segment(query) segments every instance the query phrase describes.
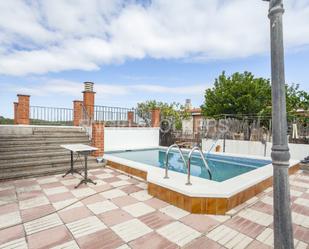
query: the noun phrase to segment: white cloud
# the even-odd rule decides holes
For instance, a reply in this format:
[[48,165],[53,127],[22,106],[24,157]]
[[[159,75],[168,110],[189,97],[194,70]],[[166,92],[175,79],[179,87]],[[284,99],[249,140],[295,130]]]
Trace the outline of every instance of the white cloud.
[[[180,86],[168,87],[156,84],[142,84],[132,85],[104,83],[98,83],[96,82],[94,86],[94,90],[96,93],[96,98],[99,99],[110,98],[114,96],[123,96],[134,95],[139,93],[160,94],[189,96],[197,95],[201,95],[204,91],[207,85],[203,84],[192,85],[188,86]],[[34,84],[23,87],[18,84],[3,84],[3,86],[7,91],[16,92],[24,94],[28,94],[32,96],[52,96],[54,95],[71,96],[75,98],[81,98],[81,94],[83,87],[81,83],[68,80],[60,79],[45,79],[43,84]]]
[[[151,4],[146,7],[131,1],[113,0],[78,0],[74,1],[66,0],[25,1],[19,0],[9,1],[0,1],[1,14],[0,19],[0,74],[14,75],[41,74],[75,69],[84,70],[96,70],[105,64],[120,63],[128,59],[139,59],[147,57],[162,58],[196,59],[201,60],[245,57],[265,53],[269,48],[269,26],[267,16],[268,3],[252,0],[235,0],[231,1],[213,0],[153,0]],[[285,5],[284,26],[286,47],[295,49],[309,44],[309,0],[286,0]]]

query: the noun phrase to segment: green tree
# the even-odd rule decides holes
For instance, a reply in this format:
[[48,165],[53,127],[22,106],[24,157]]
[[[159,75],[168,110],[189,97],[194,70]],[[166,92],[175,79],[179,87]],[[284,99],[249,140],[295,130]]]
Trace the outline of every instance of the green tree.
[[[203,105],[201,106],[203,115],[210,117],[219,117],[223,114],[245,114],[250,115],[271,116],[271,85],[269,79],[257,78],[250,72],[239,73],[235,73],[230,76],[226,76],[224,71],[217,79],[215,79],[214,87],[205,91],[205,100]],[[293,84],[289,85],[286,85],[286,94],[287,112],[292,117],[298,114],[295,112],[299,109],[309,110],[309,93],[300,90],[298,84]]]
[[182,128],[182,120],[188,118],[189,114],[186,110],[184,106],[178,103],[174,102],[170,104],[162,102],[158,102],[154,100],[150,100],[145,102],[139,103],[137,105],[137,111],[139,116],[142,117],[146,124],[150,125],[151,119],[151,110],[158,108],[160,109],[161,119],[165,119],[169,120],[173,122],[174,126],[178,130]]
[[257,114],[266,111],[271,105],[271,86],[269,80],[261,78],[256,78],[251,72],[235,73],[227,77],[224,71],[214,82],[214,87],[206,90],[205,93],[205,103],[201,106],[203,115],[210,117],[215,117],[222,114]]

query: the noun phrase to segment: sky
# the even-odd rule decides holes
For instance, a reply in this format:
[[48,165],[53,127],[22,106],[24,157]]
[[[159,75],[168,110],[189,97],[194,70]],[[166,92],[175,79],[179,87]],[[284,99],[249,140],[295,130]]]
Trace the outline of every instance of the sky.
[[[16,94],[31,94],[31,105],[42,106],[65,107],[71,108],[73,100],[82,99],[83,81],[93,81],[96,94],[96,105],[127,107],[134,107],[139,102],[154,99],[159,101],[184,103],[187,98],[191,99],[193,106],[198,107],[203,103],[205,89],[212,87],[215,78],[224,70],[228,75],[237,72],[249,71],[259,77],[270,78],[270,67],[268,3],[260,0],[100,0],[12,0],[0,2],[0,116],[13,117],[13,102],[17,100]],[[309,77],[307,72],[309,68],[309,0],[284,0],[285,12],[283,17],[284,25],[285,63],[286,83],[298,83],[301,89],[309,92]]]

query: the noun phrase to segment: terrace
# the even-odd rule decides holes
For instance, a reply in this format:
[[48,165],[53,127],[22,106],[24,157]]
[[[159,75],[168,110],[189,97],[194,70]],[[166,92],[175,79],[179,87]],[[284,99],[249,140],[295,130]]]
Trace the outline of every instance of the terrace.
[[[253,248],[260,249],[273,247],[273,195],[272,188],[268,188],[239,206],[231,210],[225,215],[211,215],[193,214],[171,205],[152,196],[147,193],[147,182],[115,170],[108,166],[104,168],[90,170],[89,175],[98,185],[84,185],[77,189],[74,188],[80,177],[74,175],[64,178],[60,175],[49,176],[2,182],[0,188],[0,248],[117,248],[121,249],[130,248],[203,248]],[[309,226],[309,176],[300,171],[290,176],[291,192],[291,202],[295,244],[295,248],[308,248]]]

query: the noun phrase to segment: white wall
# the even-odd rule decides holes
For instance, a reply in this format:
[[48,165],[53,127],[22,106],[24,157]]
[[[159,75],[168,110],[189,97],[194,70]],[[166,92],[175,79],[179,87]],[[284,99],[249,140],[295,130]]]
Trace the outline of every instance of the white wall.
[[[225,152],[229,153],[238,154],[244,154],[253,155],[264,156],[264,146],[261,142],[255,141],[228,140],[226,140]],[[304,159],[305,157],[309,155],[309,145],[307,144],[289,144],[290,153],[291,155],[291,159],[300,160]],[[210,139],[203,139],[202,144],[202,149],[206,151],[208,151],[210,148],[214,141]],[[266,157],[270,157],[271,153],[271,151],[272,143],[268,142],[267,141],[266,150]],[[221,151],[223,148],[223,140],[219,139],[216,144],[221,146]],[[214,148],[211,150],[214,151]]]
[[137,149],[153,147],[159,146],[159,128],[155,128],[133,127],[104,127],[104,150],[107,151],[118,150]]

